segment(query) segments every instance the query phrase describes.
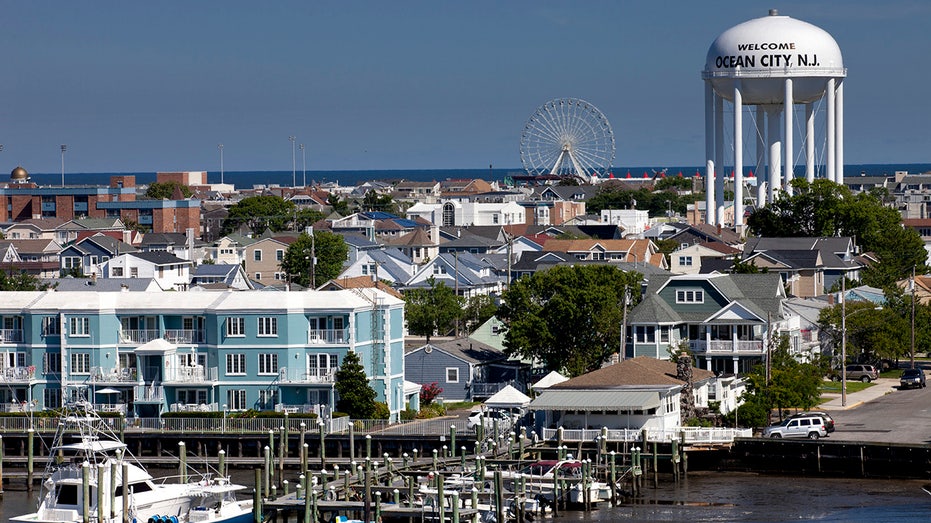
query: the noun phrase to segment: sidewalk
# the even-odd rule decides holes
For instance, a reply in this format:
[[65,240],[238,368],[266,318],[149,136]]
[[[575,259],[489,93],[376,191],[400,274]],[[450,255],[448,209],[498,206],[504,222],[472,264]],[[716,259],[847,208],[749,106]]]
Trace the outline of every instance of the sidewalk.
[[831,398],[830,401],[821,404],[817,408],[828,411],[835,410],[847,410],[852,409],[890,393],[898,390],[899,380],[891,378],[881,378],[874,381],[873,385],[861,391],[853,393],[848,392],[846,406],[842,406],[842,399],[841,394],[825,394],[822,396]]

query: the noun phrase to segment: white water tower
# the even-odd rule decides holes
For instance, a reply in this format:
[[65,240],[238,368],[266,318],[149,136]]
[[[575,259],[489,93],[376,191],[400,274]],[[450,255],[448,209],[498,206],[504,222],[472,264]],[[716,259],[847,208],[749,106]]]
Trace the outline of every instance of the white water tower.
[[[724,199],[725,160],[725,150],[733,153],[735,200],[734,225],[740,233],[743,227],[744,112],[751,122],[749,133],[756,138],[755,165],[758,178],[756,199],[758,207],[770,202],[782,190],[790,191],[795,156],[802,152],[794,149],[793,138],[796,133],[803,139],[807,180],[814,181],[816,163],[824,162],[826,178],[843,184],[843,80],[846,74],[840,49],[830,34],[814,25],[779,14],[771,9],[769,15],[744,22],[729,29],[716,38],[709,49],[702,77],[705,82],[706,185],[706,221],[710,224],[721,224]],[[815,114],[824,107],[823,152],[816,158]],[[733,128],[725,130],[725,106],[732,105]],[[804,108],[804,127],[795,123],[794,114],[797,105]],[[724,142],[733,139],[732,149]]]

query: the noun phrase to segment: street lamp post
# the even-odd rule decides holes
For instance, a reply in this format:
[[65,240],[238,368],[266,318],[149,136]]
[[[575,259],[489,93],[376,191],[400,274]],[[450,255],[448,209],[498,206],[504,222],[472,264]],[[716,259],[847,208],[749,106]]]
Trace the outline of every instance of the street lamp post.
[[221,142],[219,145],[218,143],[218,147],[220,158],[220,168],[221,180],[221,184],[224,184],[224,171],[223,152],[224,146]]
[[305,146],[302,142],[299,146],[302,153],[302,170],[303,186],[305,187],[307,186],[306,181],[306,161]]
[[65,168],[64,157],[65,159],[65,153],[67,149],[67,144],[60,144],[61,158],[61,184],[63,188],[65,184],[64,178]]
[[296,136],[289,136],[289,140],[292,146],[292,187],[296,186],[296,157],[295,144]]

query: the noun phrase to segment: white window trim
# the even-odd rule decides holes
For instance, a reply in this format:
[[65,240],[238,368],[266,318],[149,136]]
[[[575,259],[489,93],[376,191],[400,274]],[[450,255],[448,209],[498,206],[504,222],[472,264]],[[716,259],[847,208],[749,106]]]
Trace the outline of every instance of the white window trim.
[[[229,338],[241,338],[245,337],[245,317],[228,317],[227,319],[226,336]],[[232,326],[234,322],[239,325],[239,332],[233,332]]]
[[[257,318],[257,337],[278,337],[278,330],[277,317],[272,316],[270,317],[261,317]],[[270,332],[266,332],[266,327],[268,328]],[[269,324],[266,326],[266,322]]]
[[[246,362],[244,353],[232,353],[226,355],[226,376],[242,376],[246,375]],[[236,366],[230,363],[241,363],[242,371],[231,370],[231,367]]]
[[[69,320],[69,337],[75,337],[90,338],[89,317],[71,317]],[[81,332],[76,332],[75,326],[80,324],[84,324],[82,326]]]
[[[460,369],[457,367],[445,367],[445,373],[446,383],[460,383]],[[449,380],[449,370],[454,370],[456,374],[456,380]]]
[[[278,353],[260,353],[258,356],[258,370],[257,375],[278,375]],[[265,370],[262,370],[264,366]]]

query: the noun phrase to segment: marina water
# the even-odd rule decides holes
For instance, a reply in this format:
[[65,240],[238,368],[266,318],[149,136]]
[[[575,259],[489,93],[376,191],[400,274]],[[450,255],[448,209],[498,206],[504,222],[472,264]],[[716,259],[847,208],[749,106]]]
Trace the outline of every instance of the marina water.
[[[591,512],[571,511],[561,512],[558,518],[545,518],[541,521],[565,522],[574,521],[597,522],[761,522],[805,521],[865,523],[892,521],[903,523],[926,521],[931,509],[931,497],[921,489],[927,482],[916,480],[839,479],[784,477],[737,473],[700,473],[692,473],[678,485],[667,479],[662,480],[657,489],[644,488],[642,497],[636,503],[617,507],[603,507]],[[10,517],[35,510],[35,493],[7,489],[0,503],[0,521],[8,521]],[[232,480],[251,486],[252,471],[235,470]],[[166,470],[164,474],[174,474],[176,470]]]

